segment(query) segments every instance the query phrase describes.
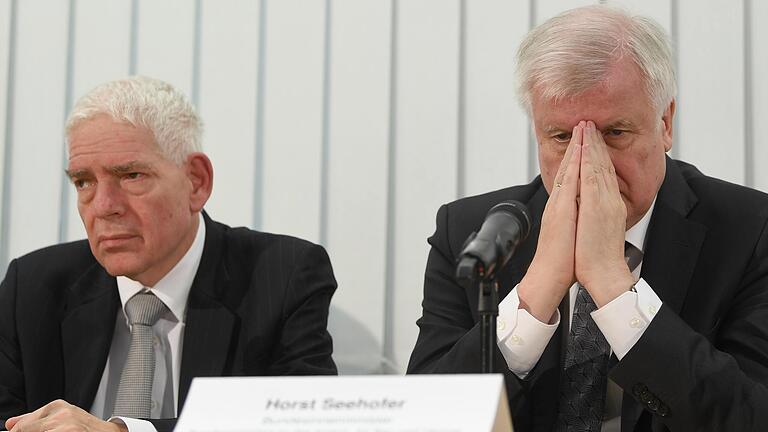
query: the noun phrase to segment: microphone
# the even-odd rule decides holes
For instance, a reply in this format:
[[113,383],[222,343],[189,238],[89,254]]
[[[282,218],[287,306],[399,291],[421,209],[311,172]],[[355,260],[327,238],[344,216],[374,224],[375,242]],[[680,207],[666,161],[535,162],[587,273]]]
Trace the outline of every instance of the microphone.
[[525,205],[517,201],[509,200],[497,204],[489,210],[479,232],[473,232],[466,240],[459,256],[456,272],[456,276],[459,281],[472,281],[478,276],[482,279],[489,279],[508,262],[518,246],[526,239],[530,231],[531,220],[528,210]]

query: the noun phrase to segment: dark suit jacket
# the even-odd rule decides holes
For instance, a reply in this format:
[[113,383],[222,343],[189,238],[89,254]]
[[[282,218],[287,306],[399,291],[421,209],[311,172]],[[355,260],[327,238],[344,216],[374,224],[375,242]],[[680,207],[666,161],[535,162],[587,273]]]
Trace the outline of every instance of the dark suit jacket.
[[[240,375],[299,375],[336,374],[336,368],[331,357],[332,341],[326,329],[329,304],[336,285],[328,256],[322,247],[295,238],[230,227],[213,221],[205,215],[206,237],[201,261],[189,294],[179,384],[179,410],[183,405],[193,377]],[[92,255],[85,240],[41,249],[11,262],[5,279],[0,286],[0,420],[31,411],[53,400],[61,398],[86,410],[92,405],[109,352],[120,301],[115,278],[106,273]],[[175,420],[153,421],[159,429],[170,429]]]
[[[663,305],[637,344],[610,372],[610,378],[624,389],[621,431],[768,431],[768,232],[768,195],[704,176],[694,166],[667,159],[667,170],[649,226],[641,275],[663,301]],[[454,279],[456,257],[468,235],[480,227],[488,210],[499,201],[514,199],[527,204],[533,216],[531,235],[499,275],[500,299],[510,292],[522,278],[535,252],[542,213],[548,197],[539,177],[531,183],[457,201],[439,209],[426,270],[422,318],[418,322],[420,333],[409,364],[409,373],[471,373],[480,371],[480,336],[477,311],[477,289],[463,290]],[[550,341],[537,365],[523,381],[510,372],[497,347],[494,359],[496,370],[504,374],[516,432],[551,430],[557,415],[558,390],[567,319],[561,319],[561,326]]]

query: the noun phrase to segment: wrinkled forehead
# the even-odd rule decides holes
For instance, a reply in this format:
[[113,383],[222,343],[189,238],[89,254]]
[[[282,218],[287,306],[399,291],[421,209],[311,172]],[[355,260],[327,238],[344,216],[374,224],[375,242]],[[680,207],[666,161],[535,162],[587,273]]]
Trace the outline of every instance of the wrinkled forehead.
[[544,96],[544,92],[535,90],[532,95],[531,113],[537,128],[544,129],[552,127],[565,128],[572,128],[582,120],[592,120],[599,128],[619,122],[638,122],[655,113],[655,109],[645,89],[644,83],[636,70],[623,68],[616,68],[601,82],[585,90],[574,94],[555,97]]
[[152,157],[163,156],[155,140],[153,135],[148,129],[134,126],[129,123],[116,121],[107,116],[99,116],[78,125],[70,131],[67,139],[68,157],[70,161],[86,156],[115,157],[126,154],[145,154]]

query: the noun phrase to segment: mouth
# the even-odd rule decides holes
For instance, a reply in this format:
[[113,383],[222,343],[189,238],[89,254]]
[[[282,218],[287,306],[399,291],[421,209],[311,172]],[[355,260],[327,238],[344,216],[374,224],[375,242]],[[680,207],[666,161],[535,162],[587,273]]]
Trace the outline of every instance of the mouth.
[[106,249],[110,249],[119,248],[138,238],[138,236],[130,234],[115,234],[113,235],[103,235],[98,237],[97,241],[100,247]]

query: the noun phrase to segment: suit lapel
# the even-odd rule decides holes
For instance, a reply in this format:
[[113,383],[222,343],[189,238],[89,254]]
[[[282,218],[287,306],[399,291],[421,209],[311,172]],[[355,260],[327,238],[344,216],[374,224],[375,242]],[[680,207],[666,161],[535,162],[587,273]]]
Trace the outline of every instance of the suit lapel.
[[230,346],[233,341],[233,329],[236,323],[236,315],[227,307],[221,301],[229,283],[229,277],[223,256],[225,252],[223,227],[211,221],[205,213],[206,236],[203,255],[188,298],[179,387],[178,408],[180,412],[189,390],[193,378],[201,376],[217,376],[226,375]]
[[65,315],[61,325],[61,331],[64,368],[64,396],[67,401],[88,410],[92,404],[108,357],[120,302],[115,278],[108,275],[100,265],[94,264],[70,290],[68,294]]
[[[653,289],[665,305],[679,313],[683,305],[706,233],[706,227],[686,218],[697,202],[697,197],[688,186],[677,166],[671,159],[667,158],[665,179],[660,189],[646,238],[646,244],[642,267],[641,276]],[[632,396],[625,392],[622,407],[622,431],[633,430],[644,409]]]
[[671,160],[667,158],[667,174],[660,190],[648,232],[641,276],[653,289],[662,301],[678,313],[682,307],[706,232],[706,227],[686,218],[696,204],[697,198],[685,181],[677,167]]

